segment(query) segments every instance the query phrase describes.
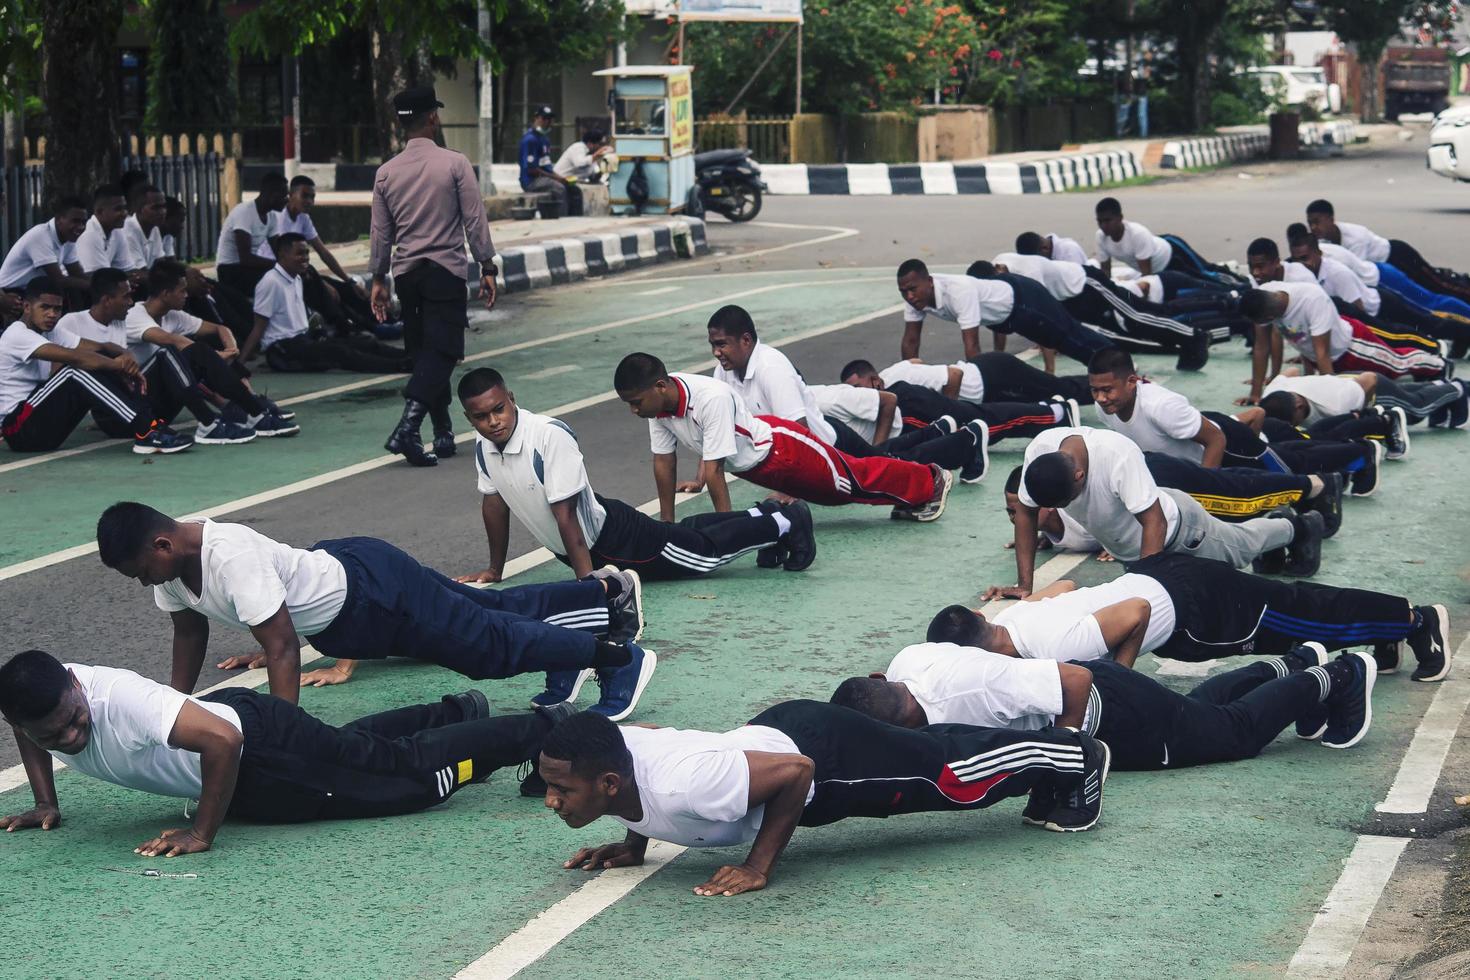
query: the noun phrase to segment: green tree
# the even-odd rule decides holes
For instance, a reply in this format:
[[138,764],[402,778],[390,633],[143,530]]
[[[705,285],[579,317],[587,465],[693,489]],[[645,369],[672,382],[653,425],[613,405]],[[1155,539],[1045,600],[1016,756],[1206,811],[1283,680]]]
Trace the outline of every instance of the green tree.
[[118,169],[120,150],[117,123],[116,71],[112,70],[116,57],[116,39],[125,17],[125,0],[44,0],[40,3],[39,20],[44,67],[40,89],[46,109],[46,154],[43,195],[47,203],[62,195],[89,192],[92,188],[114,177]]
[[229,30],[222,12],[222,0],[151,0],[148,12],[153,41],[149,56],[148,95],[145,126],[152,133],[229,129],[235,125],[237,117],[237,94],[233,59],[229,46]]
[[1440,43],[1452,34],[1459,5],[1449,0],[1340,0],[1329,0],[1320,5],[1321,15],[1343,42],[1352,46],[1363,72],[1363,104],[1358,111],[1365,121],[1379,121],[1382,109],[1379,99],[1381,62],[1388,44],[1408,26],[1423,34],[1429,43]]

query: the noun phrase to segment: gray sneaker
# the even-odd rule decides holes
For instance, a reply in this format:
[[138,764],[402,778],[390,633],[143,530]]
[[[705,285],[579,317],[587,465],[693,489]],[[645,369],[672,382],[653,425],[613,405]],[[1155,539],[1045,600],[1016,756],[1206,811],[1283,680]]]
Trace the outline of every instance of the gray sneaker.
[[931,522],[937,520],[944,512],[949,494],[953,486],[954,480],[953,474],[935,464],[930,464],[934,477],[934,486],[932,498],[925,504],[917,507],[898,506],[894,508],[890,515],[891,519]]

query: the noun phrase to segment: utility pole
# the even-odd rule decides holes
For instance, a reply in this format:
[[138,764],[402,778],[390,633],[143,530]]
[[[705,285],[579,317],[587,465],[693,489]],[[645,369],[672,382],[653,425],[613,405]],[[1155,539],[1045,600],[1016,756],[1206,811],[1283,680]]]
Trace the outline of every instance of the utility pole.
[[[486,56],[482,56],[478,63],[480,91],[479,96],[478,128],[479,142],[479,185],[482,196],[489,197],[496,194],[492,173],[494,154],[494,107],[491,63]],[[480,6],[478,13],[478,28],[481,41],[488,47],[491,39],[492,17],[490,9],[486,6]]]

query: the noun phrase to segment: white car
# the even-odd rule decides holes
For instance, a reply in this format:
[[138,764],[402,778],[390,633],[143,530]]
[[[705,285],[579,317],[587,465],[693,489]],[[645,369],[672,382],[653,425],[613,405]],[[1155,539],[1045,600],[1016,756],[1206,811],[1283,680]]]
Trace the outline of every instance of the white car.
[[1435,118],[1430,131],[1430,144],[1427,154],[1427,166],[1431,171],[1451,179],[1470,182],[1470,105],[1461,105],[1444,110]]
[[1272,65],[1245,69],[1246,73],[1256,78],[1267,96],[1287,106],[1307,105],[1324,114],[1340,112],[1342,107],[1342,89],[1335,83],[1328,84],[1322,67],[1286,65]]

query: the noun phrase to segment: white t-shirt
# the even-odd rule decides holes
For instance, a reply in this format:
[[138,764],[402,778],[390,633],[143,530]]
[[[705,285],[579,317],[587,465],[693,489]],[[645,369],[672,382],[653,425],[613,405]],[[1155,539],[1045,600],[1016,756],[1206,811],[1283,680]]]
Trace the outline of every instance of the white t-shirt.
[[267,235],[265,240],[255,247],[255,252],[258,256],[274,260],[275,256],[269,239],[288,233],[300,234],[309,242],[319,237],[309,213],[303,212],[293,217],[287,207],[269,214],[267,220]]
[[1329,241],[1319,240],[1319,248],[1325,258],[1331,258],[1341,263],[1354,272],[1365,285],[1375,288],[1380,284],[1381,272],[1375,263],[1362,258],[1340,245]]
[[1096,408],[1099,419],[1108,428],[1129,438],[1143,450],[1159,452],[1198,464],[1202,462],[1204,447],[1194,439],[1205,419],[1186,397],[1159,384],[1144,381],[1138,384],[1132,416],[1125,422],[1117,415],[1109,415]]
[[1282,278],[1278,280],[1257,280],[1251,276],[1252,283],[1259,288],[1271,282],[1294,282],[1317,283],[1317,278],[1310,270],[1300,263],[1287,261],[1281,263]]
[[24,402],[37,388],[51,377],[55,364],[32,356],[41,346],[51,344],[66,348],[75,348],[80,340],[76,335],[58,325],[47,333],[39,333],[30,329],[20,321],[14,321],[0,335],[0,420],[4,419]]
[[933,274],[935,306],[921,310],[905,302],[904,319],[910,323],[922,323],[928,314],[955,323],[963,330],[983,326],[1000,325],[1010,318],[1014,302],[1014,291],[1008,282],[992,279],[980,279],[965,275]]
[[1116,242],[1100,229],[1096,232],[1097,254],[1101,260],[1116,260],[1136,269],[1145,259],[1151,263],[1150,271],[1156,273],[1165,269],[1172,258],[1172,247],[1169,242],[1154,234],[1146,227],[1139,223],[1125,220],[1123,237]]
[[778,754],[801,754],[793,741],[785,733],[771,727],[748,725],[722,734],[670,728],[651,729],[628,727],[620,728],[632,759],[644,818],[636,822],[614,818],[637,834],[690,847],[717,847],[748,843],[759,833],[765,806],[749,807],[750,773],[746,750]]
[[140,222],[136,215],[129,215],[125,220],[122,231],[134,258],[139,263],[138,267],[150,268],[158,259],[172,254],[172,251],[165,251],[164,237],[158,227],[154,227],[145,235]]
[[158,328],[175,335],[194,336],[203,324],[201,319],[181,310],[167,311],[161,321],[155,321],[147,311],[145,303],[139,302],[131,307],[124,321],[129,349],[140,365],[145,365],[157,353],[158,345],[143,339],[147,329]]
[[1064,511],[1056,511],[1063,526],[1062,535],[1055,535],[1043,528],[1041,532],[1058,551],[1092,553],[1102,550],[1099,541]]
[[1175,629],[1175,612],[1169,595],[1160,583],[1150,576],[1126,573],[1111,582],[1039,600],[1018,602],[991,618],[995,625],[1005,628],[1022,658],[1061,661],[1103,659],[1109,652],[1094,614],[1107,607],[1129,599],[1147,599],[1151,611],[1140,652],[1155,650],[1167,641]]
[[78,262],[75,242],[62,243],[57,235],[54,218],[46,222],[34,226],[15,241],[0,268],[0,288],[20,288],[44,273],[45,265],[57,264],[64,270]]
[[[881,405],[880,390],[872,388],[839,384],[835,385],[813,385],[808,388],[822,413],[845,423],[870,444],[874,444],[877,432],[877,422]],[[893,439],[901,433],[903,426],[902,415],[896,405],[886,439]]]
[[127,330],[123,320],[117,320],[107,324],[101,323],[94,319],[89,309],[63,315],[58,322],[56,329],[63,330],[72,335],[101,344],[112,344],[125,349],[128,345]]
[[306,333],[309,328],[309,317],[304,299],[304,286],[300,277],[292,276],[278,263],[262,277],[255,287],[252,312],[267,319],[261,342],[262,349],[266,349],[277,342]]
[[1335,259],[1323,255],[1315,279],[1329,295],[1350,304],[1361,300],[1365,311],[1370,315],[1376,315],[1381,307],[1381,298],[1376,288],[1365,285],[1354,271]]
[[884,673],[888,681],[903,682],[925,712],[928,724],[958,724],[1029,731],[1051,726],[1064,708],[1060,672],[1055,660],[1029,660],[1000,655],[981,649],[946,643],[920,643],[901,649]]
[[772,438],[770,426],[749,411],[740,395],[725,383],[699,375],[672,372],[671,377],[679,391],[679,402],[675,411],[649,420],[651,450],[656,455],[673,454],[680,444],[700,454],[700,460],[724,460],[726,469],[738,473],[752,468],[765,460],[771,450]]
[[925,364],[914,360],[902,360],[881,370],[879,374],[886,387],[900,381],[942,392],[949,380],[948,369],[953,366],[961,370],[961,383],[955,398],[977,404],[983,403],[984,389],[983,377],[975,364],[963,360],[950,365]]
[[262,242],[266,241],[270,225],[270,213],[262,219],[253,198],[235,206],[229,213],[219,233],[216,252],[216,265],[237,264],[241,263],[241,256],[236,246],[234,232],[238,230],[248,232],[250,237],[250,252],[257,252]]
[[588,180],[597,174],[596,163],[586,143],[579,140],[567,146],[554,165],[553,172],[560,177],[574,177],[580,181]]
[[1088,257],[1085,251],[1076,240],[1052,233],[1045,236],[1051,241],[1052,249],[1051,259],[1055,261],[1070,262],[1082,265],[1087,265]]
[[1341,245],[1362,259],[1371,262],[1388,262],[1390,253],[1390,244],[1388,240],[1378,235],[1365,226],[1348,222],[1336,221]]
[[91,720],[88,744],[73,756],[52,750],[51,755],[75,770],[123,787],[168,797],[197,800],[202,790],[200,754],[169,745],[169,738],[184,704],[190,701],[241,730],[239,714],[229,705],[195,699],[129,670],[78,664],[65,665],[77,678],[88,703]]
[[1276,323],[1283,336],[1307,358],[1316,358],[1313,338],[1322,335],[1329,335],[1329,356],[1334,361],[1347,351],[1352,341],[1352,328],[1339,314],[1332,300],[1321,286],[1315,283],[1283,282],[1262,283],[1261,288],[1285,293],[1289,296],[1288,306]]
[[1078,296],[1085,287],[1086,275],[1082,266],[1074,262],[1051,260],[1039,255],[1022,255],[1011,251],[997,254],[993,260],[996,265],[1005,265],[1012,274],[1025,276],[1041,283],[1056,300],[1063,301]]
[[606,511],[595,497],[575,434],[564,421],[518,408],[516,426],[503,450],[482,436],[476,435],[475,455],[478,489],[482,495],[499,494],[509,509],[528,529],[540,544],[559,555],[567,554],[550,505],[576,497],[575,513],[584,539],[589,548],[595,544],[606,519]]
[[712,377],[727,384],[739,393],[752,415],[775,416],[792,422],[804,418],[807,429],[819,439],[830,444],[836,439],[835,432],[822,416],[820,409],[801,375],[784,353],[757,340],[742,377],[717,365]]
[[[1083,437],[1088,452],[1088,475],[1082,492],[1063,511],[1095,537],[1102,547],[1121,561],[1135,561],[1141,556],[1142,530],[1137,517],[1158,501],[1166,522],[1166,541],[1171,539],[1178,529],[1179,515],[1177,505],[1169,495],[1160,493],[1138,446],[1128,438],[1115,432],[1084,427],[1066,428],[1047,429],[1034,438],[1025,450],[1024,463],[1027,467],[1039,456],[1058,451],[1065,439],[1075,436]],[[1037,506],[1026,490],[1024,469],[1018,497],[1028,508]]]
[[127,271],[143,267],[142,261],[134,256],[128,242],[128,238],[121,227],[107,234],[102,228],[99,220],[94,214],[88,221],[85,229],[76,244],[77,260],[85,273],[89,274],[103,268],[111,268]]
[[1268,395],[1278,391],[1288,391],[1301,396],[1309,404],[1309,413],[1304,423],[1311,424],[1327,417],[1341,415],[1363,409],[1366,401],[1366,392],[1352,377],[1332,375],[1291,376],[1279,375],[1264,387],[1263,394]]
[[166,257],[173,257],[177,255],[175,235],[162,235],[162,241],[163,255]]
[[347,572],[339,560],[324,551],[297,549],[273,540],[244,525],[204,520],[202,552],[202,594],[196,597],[179,578],[154,587],[155,603],[167,613],[192,609],[221,624],[242,630],[257,626],[271,618],[285,604],[298,634],[307,637],[323,632],[343,609],[347,593]]

